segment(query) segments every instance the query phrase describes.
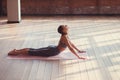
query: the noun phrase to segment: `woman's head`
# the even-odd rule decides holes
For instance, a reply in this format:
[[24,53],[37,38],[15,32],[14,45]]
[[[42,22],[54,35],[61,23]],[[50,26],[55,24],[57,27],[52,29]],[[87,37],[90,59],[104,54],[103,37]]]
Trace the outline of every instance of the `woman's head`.
[[61,35],[66,35],[68,33],[68,29],[67,25],[60,25],[58,28],[58,33],[63,34]]

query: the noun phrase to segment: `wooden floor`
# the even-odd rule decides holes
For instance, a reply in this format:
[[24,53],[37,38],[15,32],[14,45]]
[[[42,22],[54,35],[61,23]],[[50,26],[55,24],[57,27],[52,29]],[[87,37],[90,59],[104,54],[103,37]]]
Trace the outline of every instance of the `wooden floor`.
[[[120,17],[89,17],[71,16],[63,17],[57,16],[55,17],[23,17],[23,19],[21,23],[11,24],[7,24],[6,22],[6,18],[0,18],[0,80],[120,80]],[[19,49],[27,47],[37,48],[46,46],[51,45],[57,45],[60,36],[57,32],[57,27],[62,24],[68,25],[70,29],[69,34],[70,38],[72,41],[79,49],[88,51],[86,52],[88,53],[84,56],[89,56],[89,60],[58,60],[54,61],[36,60],[19,60],[7,59],[7,53],[14,48]]]

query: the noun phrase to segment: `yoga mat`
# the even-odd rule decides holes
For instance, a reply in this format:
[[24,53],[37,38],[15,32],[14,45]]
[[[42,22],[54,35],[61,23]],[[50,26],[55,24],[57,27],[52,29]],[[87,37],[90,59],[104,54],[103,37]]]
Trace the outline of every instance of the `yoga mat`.
[[[47,57],[34,56],[26,55],[28,56],[24,55],[12,56],[7,56],[7,59],[33,59],[34,60],[38,59],[43,60],[71,60],[78,59],[75,55],[69,52],[63,52],[58,55],[49,57]],[[84,54],[84,53],[80,53],[82,54]],[[77,53],[79,54],[81,54],[79,53]],[[81,56],[82,55],[80,55],[80,56]]]

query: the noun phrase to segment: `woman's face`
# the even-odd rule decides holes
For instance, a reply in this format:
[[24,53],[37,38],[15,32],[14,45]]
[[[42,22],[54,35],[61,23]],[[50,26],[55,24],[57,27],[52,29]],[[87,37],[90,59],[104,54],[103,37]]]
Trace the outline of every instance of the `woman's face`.
[[63,27],[63,31],[64,33],[68,33],[68,26],[66,25]]

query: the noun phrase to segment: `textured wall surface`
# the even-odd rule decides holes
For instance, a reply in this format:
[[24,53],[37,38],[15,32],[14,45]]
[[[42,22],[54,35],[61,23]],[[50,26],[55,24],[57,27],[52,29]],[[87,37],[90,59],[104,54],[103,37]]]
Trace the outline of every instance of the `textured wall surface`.
[[7,13],[7,6],[6,6],[7,4],[6,0],[0,0],[1,4],[1,15],[3,15]]
[[[80,0],[22,0],[22,13],[25,14],[29,14],[27,13],[34,14],[93,14],[97,13],[96,4],[96,0],[84,0],[86,1]],[[30,1],[29,3],[27,2]]]
[[[43,14],[120,14],[120,0],[21,0],[21,10],[22,14],[36,15]],[[5,14],[7,13],[6,10],[7,12],[6,7],[6,0],[0,0],[2,3],[2,9],[1,9],[3,13],[1,14]]]
[[102,14],[120,14],[120,0],[99,0],[99,6],[100,4],[99,9],[99,13]]
[[0,17],[2,14],[2,0],[0,0]]
[[21,0],[22,8],[22,13],[25,14],[120,14],[120,0]]
[[2,9],[1,11],[2,7],[1,0],[0,1],[0,17],[2,13]]

